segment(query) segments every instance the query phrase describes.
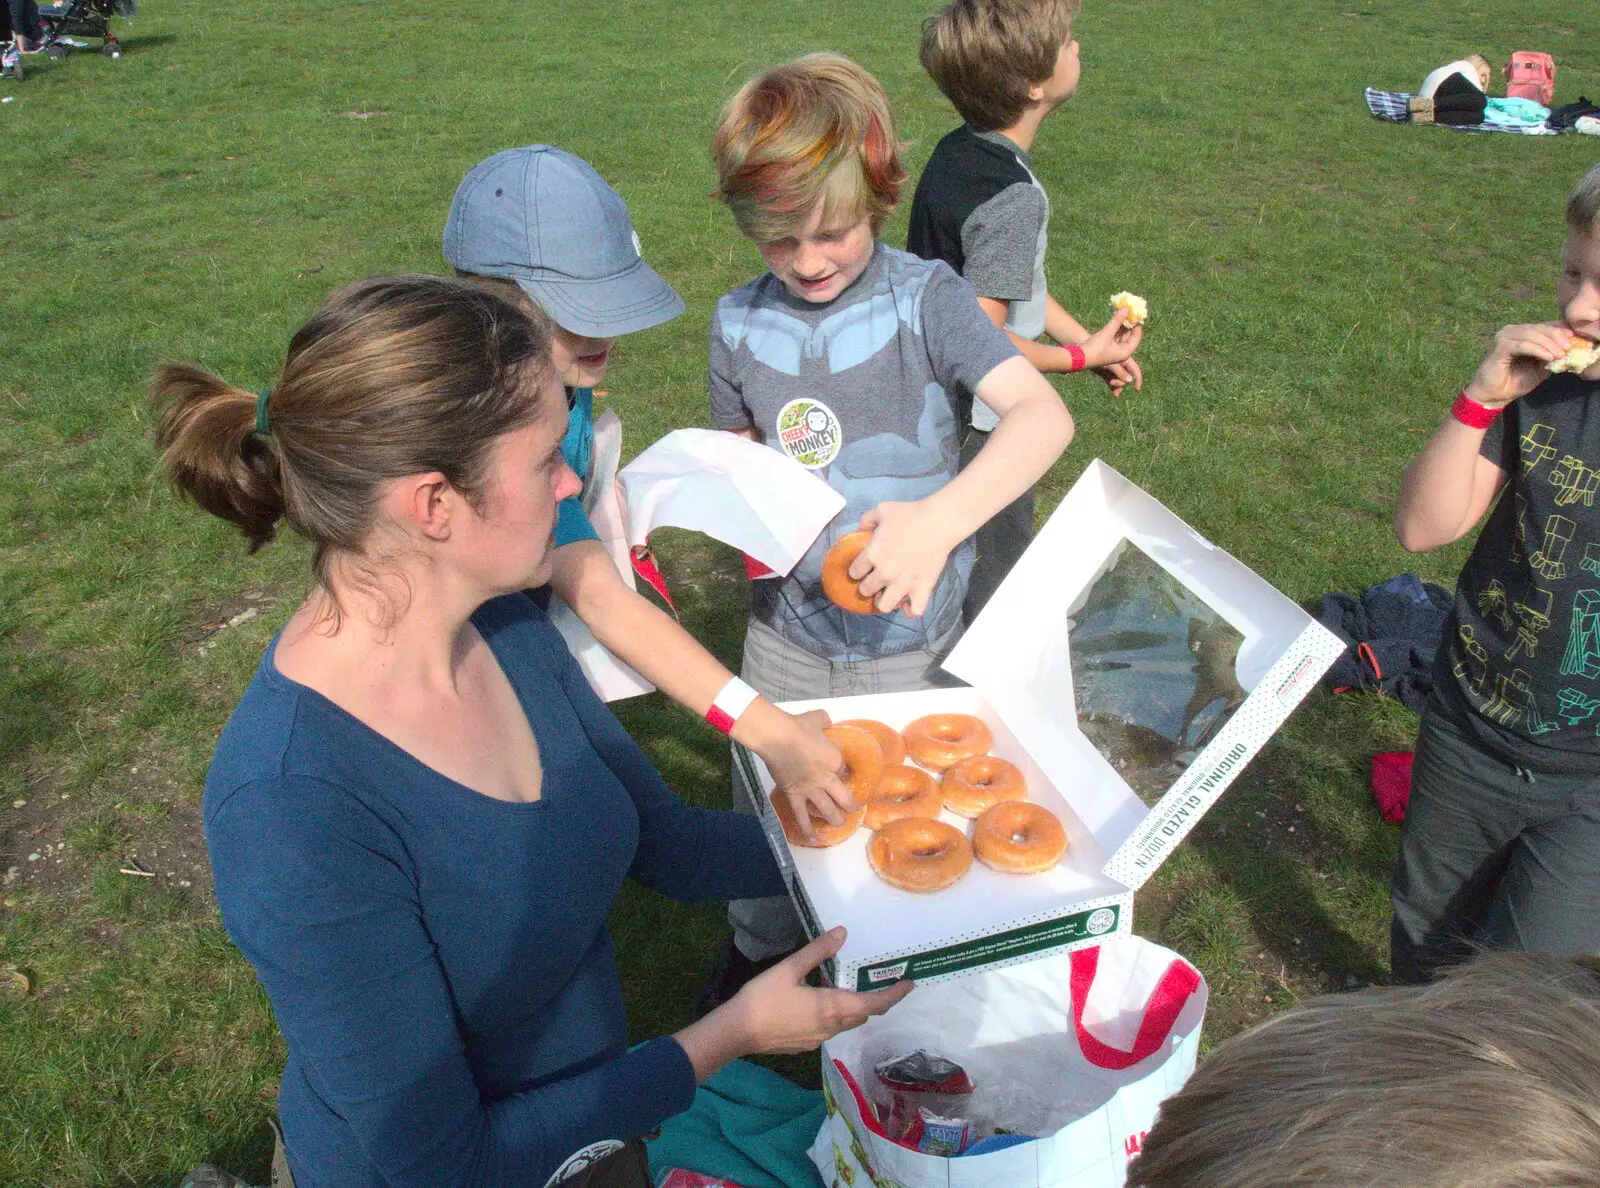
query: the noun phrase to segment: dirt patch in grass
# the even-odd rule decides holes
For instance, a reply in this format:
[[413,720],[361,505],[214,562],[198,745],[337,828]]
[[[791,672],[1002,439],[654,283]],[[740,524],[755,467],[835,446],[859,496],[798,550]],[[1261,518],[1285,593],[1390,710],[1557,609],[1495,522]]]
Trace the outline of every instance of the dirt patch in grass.
[[[0,907],[17,908],[25,902],[45,901],[70,910],[107,897],[107,879],[139,886],[139,897],[151,891],[200,911],[210,911],[212,896],[198,801],[184,790],[159,757],[147,756],[140,762],[103,773],[89,792],[55,792],[55,783],[45,776],[36,777],[28,795],[7,801],[0,809],[0,876],[4,883]],[[110,927],[100,934],[109,940],[116,930]]]
[[286,606],[290,598],[298,596],[298,588],[283,584],[261,589],[253,589],[238,595],[206,603],[193,615],[181,638],[179,649],[181,656],[203,655],[220,642],[225,632],[256,620],[276,607]]
[[[127,754],[113,754],[86,772],[58,758],[40,759],[37,748],[22,754],[16,768],[24,776],[0,805],[0,925],[7,912],[26,908],[76,919],[110,951],[125,947],[124,929],[157,919],[214,917],[215,907],[197,789],[192,786],[182,759],[152,734]],[[294,584],[280,583],[205,604],[192,613],[173,645],[179,659],[202,658],[238,628],[281,611],[300,592]],[[113,733],[121,723],[96,721],[91,715],[71,727],[87,738]],[[44,649],[40,634],[25,629],[10,636],[12,652]]]

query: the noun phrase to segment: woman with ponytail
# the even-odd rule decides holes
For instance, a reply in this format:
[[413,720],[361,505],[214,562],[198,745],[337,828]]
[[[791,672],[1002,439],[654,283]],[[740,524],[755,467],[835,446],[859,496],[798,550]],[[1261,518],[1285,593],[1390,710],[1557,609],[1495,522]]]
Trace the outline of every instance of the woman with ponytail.
[[782,880],[753,819],[682,805],[589,687],[554,629],[522,590],[548,580],[557,503],[579,487],[559,452],[568,416],[545,325],[480,286],[428,276],[363,280],[337,292],[292,339],[282,373],[270,390],[252,394],[194,366],[165,364],[154,377],[163,468],[204,509],[239,526],[253,550],[271,541],[281,520],[311,541],[316,587],[275,638],[218,743],[202,807],[223,923],[264,982],[291,1052],[279,1093],[287,1163],[299,1188],[650,1183],[639,1137],[689,1105],[696,1083],[741,1054],[805,1050],[899,1001],[909,984],[867,995],[803,986],[805,973],[839,948],[842,932],[823,936],[696,1023],[630,1050],[605,917],[624,877],[684,900],[781,893]]

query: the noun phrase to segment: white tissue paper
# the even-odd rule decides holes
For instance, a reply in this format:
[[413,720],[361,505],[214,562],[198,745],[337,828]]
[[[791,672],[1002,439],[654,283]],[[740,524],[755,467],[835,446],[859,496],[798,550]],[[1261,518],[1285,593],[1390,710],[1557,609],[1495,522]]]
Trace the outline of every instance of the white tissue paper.
[[685,428],[668,434],[641,454],[618,475],[626,503],[629,540],[641,545],[656,526],[672,526],[699,531],[737,548],[781,575],[788,575],[827,524],[844,508],[844,497],[799,463],[771,448],[724,431]]
[[[666,525],[698,531],[746,553],[779,575],[787,575],[844,505],[843,496],[785,454],[724,431],[685,429],[668,434],[617,472],[621,451],[621,423],[611,409],[596,420],[592,470],[584,501],[591,521],[627,586],[636,589],[630,550],[646,545],[652,530]],[[607,702],[650,692],[654,686],[604,648],[567,604],[552,594],[549,613],[597,694]]]

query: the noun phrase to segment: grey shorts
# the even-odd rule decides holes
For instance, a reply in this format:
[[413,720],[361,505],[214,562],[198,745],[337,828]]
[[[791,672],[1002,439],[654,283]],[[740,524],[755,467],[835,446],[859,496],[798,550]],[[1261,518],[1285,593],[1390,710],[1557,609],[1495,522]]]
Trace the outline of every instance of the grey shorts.
[[1392,887],[1391,966],[1396,983],[1421,983],[1483,948],[1575,954],[1600,954],[1600,780],[1587,773],[1533,772],[1482,748],[1445,714],[1431,705],[1423,716],[1416,747],[1413,782]]
[[789,641],[765,624],[751,619],[747,627],[741,671],[743,680],[774,702],[909,691],[958,686],[962,683],[940,670],[940,665],[956,641],[956,632],[935,649],[917,650],[872,660],[836,662],[814,654]]

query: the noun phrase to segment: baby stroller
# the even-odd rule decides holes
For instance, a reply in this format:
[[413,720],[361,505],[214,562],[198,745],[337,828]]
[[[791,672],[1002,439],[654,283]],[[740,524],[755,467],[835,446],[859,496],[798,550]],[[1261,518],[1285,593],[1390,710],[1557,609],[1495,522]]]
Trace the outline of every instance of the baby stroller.
[[52,6],[39,8],[39,16],[46,33],[46,54],[53,58],[64,57],[70,47],[58,39],[68,35],[103,39],[102,51],[108,58],[120,58],[123,45],[110,33],[109,22],[115,15],[131,23],[136,11],[136,0],[61,0]]

